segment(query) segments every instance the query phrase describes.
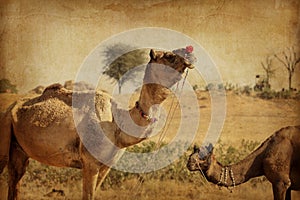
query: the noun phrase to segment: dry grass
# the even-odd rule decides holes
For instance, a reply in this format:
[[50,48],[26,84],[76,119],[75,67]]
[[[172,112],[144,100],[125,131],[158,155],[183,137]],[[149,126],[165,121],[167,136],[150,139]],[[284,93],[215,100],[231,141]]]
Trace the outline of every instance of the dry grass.
[[[172,200],[193,199],[197,200],[202,199],[214,199],[218,200],[229,199],[253,199],[254,196],[249,197],[249,194],[255,194],[255,198],[260,199],[271,199],[271,192],[266,194],[266,190],[270,185],[266,182],[262,184],[259,188],[254,186],[251,184],[246,184],[243,186],[235,188],[232,193],[228,190],[224,188],[220,189],[212,184],[208,183],[202,186],[198,186],[192,183],[186,183],[178,182],[171,180],[164,181],[152,180],[143,183],[139,189],[137,186],[138,192],[135,190],[136,188],[131,186],[136,184],[132,181],[125,183],[123,187],[118,191],[110,189],[100,192],[104,199],[122,200],[133,199],[139,199],[143,200],[158,199]],[[195,176],[201,176],[196,174],[195,174]]]
[[[263,100],[255,97],[239,95],[227,93],[227,115],[220,139],[223,144],[237,146],[244,140],[261,142],[275,131],[284,126],[300,124],[300,100]],[[129,199],[139,199],[143,200],[152,199],[198,199],[243,199],[247,200],[258,199],[272,199],[272,191],[269,182],[258,179],[236,187],[231,194],[225,187],[221,190],[217,187],[209,183],[201,184],[171,180],[147,180],[141,184],[137,182],[137,178],[133,178],[115,186],[105,187],[97,191],[96,199],[120,199],[124,200]],[[81,199],[81,189],[80,171],[73,169],[63,169],[51,167],[46,168],[35,162],[31,162],[30,166],[23,179],[21,190],[21,199],[25,200],[36,199]],[[210,104],[210,98],[207,92],[199,92],[197,96],[200,106],[200,123],[198,132],[194,142],[199,144],[205,135],[210,122],[211,109]],[[167,133],[166,142],[172,139],[180,122],[180,112],[176,112]],[[6,174],[0,175],[0,199],[5,199],[6,193]],[[63,196],[57,192],[51,192],[52,189],[63,190],[65,195]],[[201,178],[200,172],[196,172],[192,175]],[[170,103],[170,99],[165,105],[167,108]],[[48,174],[54,170],[56,175]],[[194,109],[192,103],[189,109]],[[1,110],[5,102],[2,101]],[[156,137],[152,139],[156,142]],[[60,180],[56,178],[61,176]],[[5,99],[1,97],[1,100]],[[36,177],[33,179],[29,178]]]
[[[243,199],[247,200],[258,199],[272,199],[271,183],[265,181],[254,184],[249,182],[235,188],[234,188],[232,192],[225,188],[220,188],[210,183],[206,183],[198,185],[193,183],[184,183],[179,181],[169,180],[162,181],[156,180],[148,180],[142,183],[135,179],[126,180],[121,186],[104,189],[99,188],[96,194],[96,200],[108,199],[113,200],[129,200],[133,199],[146,200],[155,199],[176,200],[189,199],[193,200],[210,199],[218,200],[231,199]],[[61,200],[65,199],[74,200],[81,200],[81,180],[73,181],[68,181],[67,183],[59,184],[55,184],[50,180],[46,183],[40,184],[38,180],[30,182],[22,183],[21,192],[21,200],[33,200],[40,199],[47,200],[54,199]],[[63,190],[65,195],[63,196],[57,192],[52,192],[53,189],[59,190]],[[194,175],[202,179],[199,172],[195,172]],[[2,195],[0,199],[5,199],[4,196],[5,192],[0,190]],[[26,179],[25,175],[24,179]]]

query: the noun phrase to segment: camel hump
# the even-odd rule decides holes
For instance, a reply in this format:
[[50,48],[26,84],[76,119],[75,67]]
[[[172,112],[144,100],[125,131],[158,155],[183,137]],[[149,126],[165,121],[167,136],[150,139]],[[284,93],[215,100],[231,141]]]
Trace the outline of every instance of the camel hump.
[[56,98],[63,101],[64,102],[68,105],[71,106],[72,104],[72,91],[65,88],[60,84],[59,83],[55,83],[45,88],[44,92],[42,94],[39,98],[40,101],[42,101],[46,100],[50,98]]
[[51,91],[57,91],[63,88],[63,86],[59,83],[55,83],[51,85],[47,87],[46,87],[43,93],[44,94]]

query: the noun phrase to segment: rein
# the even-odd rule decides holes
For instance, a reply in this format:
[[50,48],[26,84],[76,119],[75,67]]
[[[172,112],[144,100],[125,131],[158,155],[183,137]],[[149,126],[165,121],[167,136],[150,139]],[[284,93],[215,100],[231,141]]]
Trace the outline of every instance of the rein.
[[[174,94],[172,100],[167,116],[166,121],[166,122],[162,129],[162,131],[158,139],[158,141],[155,145],[154,150],[157,152],[152,155],[152,156],[156,154],[158,152],[158,148],[160,147],[163,140],[166,135],[166,133],[170,124],[171,119],[174,117],[174,114],[179,103],[177,103],[173,109],[174,99]],[[143,176],[139,176],[138,181],[130,190],[135,190],[133,196],[138,194],[138,188],[140,188],[142,183],[144,182],[144,180]],[[152,120],[150,119],[154,119],[149,116],[140,108],[139,103],[140,102],[136,102],[135,108],[139,110],[141,117],[145,118],[148,122],[149,118],[151,122]],[[188,73],[188,69],[187,69],[182,85],[179,97],[180,98],[182,93],[185,82],[187,78]],[[179,81],[176,85],[176,87],[175,91],[177,91],[179,87]],[[145,169],[149,166],[147,165],[146,164]],[[157,119],[154,118],[156,123]],[[167,124],[168,120],[170,122]],[[173,111],[172,113],[170,112]],[[150,160],[152,160],[151,158]]]
[[[162,141],[166,135],[166,133],[171,123],[171,119],[173,119],[177,106],[178,108],[179,102],[179,100],[173,109],[174,100],[175,98],[173,93],[171,105],[168,112],[165,125],[163,126],[161,135],[160,136],[157,143],[157,147],[159,147],[161,145]],[[178,99],[180,99],[182,94],[183,88],[188,75],[188,69],[187,69],[181,88]],[[175,91],[177,91],[179,87],[179,81],[176,85],[176,87]],[[172,113],[170,112],[173,111]]]

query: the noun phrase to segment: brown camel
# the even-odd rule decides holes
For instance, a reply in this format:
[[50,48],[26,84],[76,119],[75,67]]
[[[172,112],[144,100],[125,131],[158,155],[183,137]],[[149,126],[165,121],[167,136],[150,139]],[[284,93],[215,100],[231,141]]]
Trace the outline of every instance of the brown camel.
[[264,175],[272,184],[274,200],[291,200],[291,190],[300,190],[300,126],[289,126],[291,127],[286,127],[279,130],[267,139],[253,152],[241,161],[235,164],[227,166],[224,166],[216,160],[212,152],[213,149],[211,144],[208,146],[200,149],[196,147],[194,148],[194,152],[190,155],[187,166],[190,171],[202,170],[207,180],[220,186],[231,187],[247,182],[249,179]]
[[[103,163],[98,160],[91,154],[89,149],[83,144],[83,140],[78,134],[78,130],[86,130],[87,136],[82,138],[87,140],[98,134],[99,125],[104,132],[103,141],[91,141],[97,143],[97,145],[88,146],[97,150],[95,151],[114,163],[119,157],[118,152],[112,151],[108,143],[112,143],[119,148],[124,148],[142,141],[151,135],[151,132],[156,123],[151,120],[155,113],[154,105],[162,103],[171,92],[169,88],[181,79],[182,75],[186,68],[193,68],[193,65],[186,59],[178,55],[171,52],[156,51],[150,50],[150,60],[147,65],[144,80],[139,99],[136,104],[127,112],[135,124],[143,130],[136,136],[124,131],[118,125],[115,120],[116,116],[124,111],[117,108],[115,103],[111,103],[110,97],[103,92],[97,92],[94,96],[95,103],[92,105],[81,105],[74,101],[74,92],[78,100],[94,94],[89,91],[76,92],[67,89],[58,84],[52,85],[46,88],[42,95],[32,98],[22,99],[10,107],[4,118],[1,122],[0,132],[1,136],[0,145],[0,173],[8,162],[9,179],[8,184],[9,188],[8,197],[9,200],[17,199],[19,182],[26,170],[28,163],[28,159],[31,158],[46,164],[61,167],[70,167],[82,169],[83,179],[83,194],[82,199],[87,200],[92,200],[97,186],[101,184],[110,169],[107,163]],[[72,109],[74,105],[82,107],[75,108],[79,113],[83,113],[77,127],[74,122]],[[122,119],[120,124],[125,127],[128,119]],[[95,115],[88,112],[95,107]]]

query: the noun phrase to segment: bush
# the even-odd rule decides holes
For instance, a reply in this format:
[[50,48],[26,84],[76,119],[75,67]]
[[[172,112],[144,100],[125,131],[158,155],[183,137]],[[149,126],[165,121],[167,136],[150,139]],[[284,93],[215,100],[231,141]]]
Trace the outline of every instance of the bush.
[[252,90],[253,89],[249,86],[247,85],[243,87],[242,94],[245,94],[249,96],[251,94]]
[[231,145],[229,146],[225,145],[220,141],[218,145],[219,145],[219,149],[218,147],[215,152],[217,158],[223,165],[227,165],[231,164],[236,163],[243,159],[253,151],[259,144],[259,142],[244,140],[243,139],[240,145],[235,147]]
[[197,84],[196,84],[194,85],[193,86],[193,90],[195,91],[199,89],[197,88],[199,88]]
[[257,93],[257,96],[263,99],[272,99],[276,97],[277,95],[276,91],[272,90],[268,88],[264,90],[261,92]]
[[[153,180],[173,180],[184,183],[189,182],[193,183],[196,185],[202,185],[205,179],[198,173],[194,173],[189,171],[186,166],[188,158],[194,147],[189,146],[188,150],[183,155],[179,155],[179,149],[186,148],[188,144],[183,142],[179,142],[168,149],[168,153],[164,158],[158,158],[161,159],[168,159],[169,154],[178,154],[178,158],[176,161],[162,169],[147,173],[139,174],[124,172],[112,169],[102,184],[102,188],[120,187],[124,181],[132,179],[140,180],[141,182]],[[76,169],[68,168],[56,168],[45,165],[31,159],[31,163],[29,166],[26,174],[23,179],[24,180],[23,185],[27,182],[36,182],[38,188],[44,185],[54,186],[58,184],[62,184],[69,187],[72,182],[81,180],[82,178],[81,171]],[[258,146],[258,142],[243,140],[240,145],[236,146],[229,145],[219,142],[215,152],[217,159],[224,165],[235,163],[243,159]],[[128,151],[139,153],[154,152],[157,148],[156,143],[151,141],[147,141],[129,148]],[[130,166],[136,163],[128,160],[119,160]],[[150,164],[158,161],[150,160]],[[257,184],[256,182],[251,181],[252,185]],[[145,165],[146,168],[147,163]]]
[[16,93],[18,92],[16,88],[16,85],[11,84],[9,80],[7,79],[1,79],[0,82],[0,93]]
[[[188,158],[193,147],[191,145],[188,149],[188,153],[186,153],[179,158],[179,159],[168,166],[162,169],[141,175],[137,174],[122,172],[112,169],[108,176],[106,178],[104,182],[103,187],[110,187],[113,185],[120,186],[123,181],[134,178],[138,179],[142,179],[143,181],[152,180],[166,180],[170,179],[182,182],[190,182],[201,185],[203,180],[197,176],[189,171],[186,166]],[[243,159],[253,151],[259,144],[259,142],[250,141],[246,140],[242,140],[241,144],[237,147],[231,146],[226,145],[219,141],[218,147],[215,152],[217,158],[223,165],[227,165],[235,163]],[[141,145],[136,145],[129,148],[129,151],[136,152],[151,152],[155,150],[155,143],[150,141],[151,142],[145,142]],[[182,148],[183,143],[179,143],[176,145],[168,153],[176,154],[179,151],[175,148]],[[126,161],[126,164],[130,165],[130,161]],[[156,161],[151,160],[152,163]]]
[[292,97],[293,93],[291,90],[285,90],[278,92],[277,97],[279,98],[288,99]]
[[209,83],[205,88],[206,91],[210,91],[214,89],[215,89],[215,85],[213,83]]
[[273,98],[282,99],[289,99],[293,98],[296,99],[300,97],[299,92],[296,92],[291,90],[287,90],[277,91],[269,89],[266,89],[261,92],[257,93],[257,96],[263,99],[275,99]]
[[[162,169],[147,173],[143,174],[144,175],[130,173],[126,172],[122,172],[112,169],[109,174],[106,178],[104,182],[102,187],[107,188],[113,185],[120,186],[123,181],[134,178],[138,179],[142,179],[143,181],[152,180],[166,180],[170,179],[183,182],[197,182],[197,184],[201,184],[201,180],[198,176],[196,177],[188,170],[186,166],[189,154],[185,153],[184,155],[179,155],[180,149],[187,148],[187,143],[182,142],[178,142],[178,144],[173,145],[162,151],[166,151],[162,156],[162,158],[155,158],[159,160],[152,159],[142,165],[145,169],[152,164],[159,161],[161,159],[168,159],[168,155],[172,154],[173,155],[177,155],[179,159],[174,162],[168,166]],[[127,151],[138,153],[146,153],[155,151],[157,148],[155,143],[151,141],[145,142],[141,144],[130,147]],[[121,159],[120,162],[128,168],[134,168],[137,161],[133,161],[127,160],[125,161]],[[189,152],[193,150],[190,146],[188,149]],[[162,144],[163,147],[167,144]]]
[[236,88],[234,84],[230,83],[226,83],[224,87],[226,91],[232,91]]

